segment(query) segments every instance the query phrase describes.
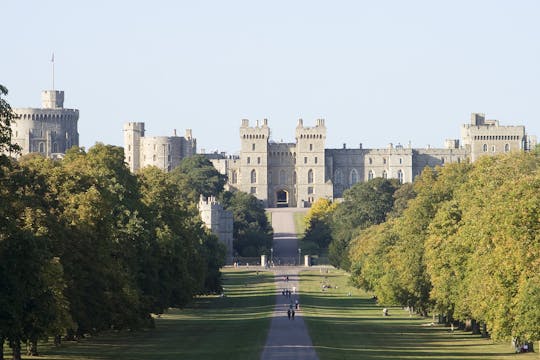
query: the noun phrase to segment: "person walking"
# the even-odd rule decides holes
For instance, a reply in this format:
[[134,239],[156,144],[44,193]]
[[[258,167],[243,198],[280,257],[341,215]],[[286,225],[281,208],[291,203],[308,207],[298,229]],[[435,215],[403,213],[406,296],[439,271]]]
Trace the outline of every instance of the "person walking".
[[289,308],[287,312],[288,317],[289,321],[291,318],[291,311]]
[[292,319],[293,321],[295,317],[295,312],[293,309],[291,313]]

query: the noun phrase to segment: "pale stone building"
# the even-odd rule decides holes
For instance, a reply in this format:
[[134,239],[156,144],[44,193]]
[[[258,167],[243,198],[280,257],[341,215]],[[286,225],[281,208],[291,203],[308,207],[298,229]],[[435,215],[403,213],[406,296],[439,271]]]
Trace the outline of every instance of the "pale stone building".
[[205,198],[201,195],[198,207],[202,221],[204,222],[207,228],[211,230],[226,247],[226,264],[232,264],[233,254],[233,215],[231,211],[225,210],[221,204],[213,197]]
[[124,149],[125,159],[131,171],[135,172],[144,167],[149,166],[155,166],[167,172],[178,166],[183,159],[196,154],[196,139],[193,138],[191,129],[187,129],[184,137],[177,136],[175,129],[172,136],[162,136],[146,137],[144,123],[142,122],[129,122],[124,124]]
[[250,127],[248,120],[243,120],[240,129],[241,152],[239,157],[213,154],[209,159],[220,172],[228,176],[228,187],[253,194],[268,207],[301,207],[310,206],[317,198],[341,198],[344,191],[356,183],[370,180],[376,177],[394,178],[401,182],[412,182],[426,166],[433,167],[450,163],[466,161],[475,161],[479,156],[487,154],[492,155],[513,151],[529,151],[535,147],[536,137],[526,135],[524,126],[500,126],[497,120],[485,120],[484,114],[472,114],[471,124],[463,125],[461,131],[462,142],[456,139],[446,140],[444,148],[412,148],[410,144],[407,146],[390,144],[386,149],[364,149],[361,145],[354,149],[347,148],[345,143],[341,149],[325,149],[326,133],[325,120],[317,119],[314,127],[306,127],[301,119],[296,126],[295,143],[276,143],[270,139],[270,130],[267,119]]
[[62,157],[69,148],[79,145],[78,123],[79,115],[79,110],[75,109],[67,109],[63,107],[64,103],[64,91],[52,90],[46,90],[41,92],[42,104],[42,108],[14,108],[13,111],[18,115],[18,119],[14,120],[11,125],[12,131],[12,142],[18,144],[22,149],[21,154],[38,153],[48,157],[55,158]]

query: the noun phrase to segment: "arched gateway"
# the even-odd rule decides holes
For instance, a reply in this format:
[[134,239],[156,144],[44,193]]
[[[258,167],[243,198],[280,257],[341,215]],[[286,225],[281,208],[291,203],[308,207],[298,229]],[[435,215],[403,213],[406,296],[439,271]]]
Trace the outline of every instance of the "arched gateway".
[[288,207],[289,205],[289,194],[287,190],[281,189],[276,192],[276,207]]

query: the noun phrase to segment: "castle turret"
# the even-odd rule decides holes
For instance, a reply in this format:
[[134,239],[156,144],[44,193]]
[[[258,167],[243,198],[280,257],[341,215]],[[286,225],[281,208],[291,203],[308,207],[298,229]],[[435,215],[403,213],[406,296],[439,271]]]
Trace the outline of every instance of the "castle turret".
[[144,127],[144,123],[140,122],[129,122],[124,124],[124,149],[125,159],[130,169],[130,171],[134,172],[141,168],[141,164],[140,157],[141,139],[144,135],[145,131]]
[[304,127],[302,119],[300,119],[296,128],[296,146],[297,158],[296,167],[298,204],[302,207],[302,202],[313,203],[316,198],[323,197],[331,197],[331,186],[326,185],[325,162],[325,152],[326,130],[324,119],[317,119],[315,127]]
[[268,143],[270,135],[267,118],[263,120],[262,125],[257,121],[256,125],[252,127],[249,126],[249,120],[243,119],[240,129],[241,149],[242,157],[240,166],[241,190],[252,194],[265,203],[266,206],[268,199]]

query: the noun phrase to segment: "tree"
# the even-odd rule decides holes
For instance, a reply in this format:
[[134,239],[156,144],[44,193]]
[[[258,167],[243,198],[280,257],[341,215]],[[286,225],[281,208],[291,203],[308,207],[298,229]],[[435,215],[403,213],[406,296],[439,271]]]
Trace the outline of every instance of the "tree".
[[350,265],[348,257],[349,245],[350,241],[360,233],[364,229],[371,225],[383,222],[393,207],[394,200],[393,195],[399,185],[396,179],[390,180],[380,178],[376,178],[367,182],[358,183],[344,193],[344,201],[338,205],[333,213],[332,228],[332,241],[329,248],[329,255],[331,263],[335,266],[340,267],[345,269],[349,269]]
[[331,227],[332,215],[338,205],[325,198],[319,198],[312,206],[304,218],[306,229],[303,239],[304,242],[315,244],[318,249],[326,249],[330,243],[332,238],[332,231]]
[[268,252],[272,244],[273,234],[273,230],[267,219],[264,208],[260,201],[252,195],[242,192],[224,192],[222,198],[222,203],[225,209],[232,211],[234,221],[233,225],[234,249],[239,256],[250,257],[255,257]]
[[177,184],[181,186],[186,195],[192,202],[197,203],[200,195],[205,197],[212,196],[218,196],[223,190],[226,180],[226,176],[219,173],[209,160],[203,155],[195,155],[183,159],[178,167],[172,170],[171,175]]
[[12,143],[12,134],[11,123],[17,119],[18,117],[13,111],[11,107],[7,101],[2,97],[8,94],[8,89],[4,86],[0,84],[0,153],[4,152],[15,153],[19,153],[21,149],[19,145]]

